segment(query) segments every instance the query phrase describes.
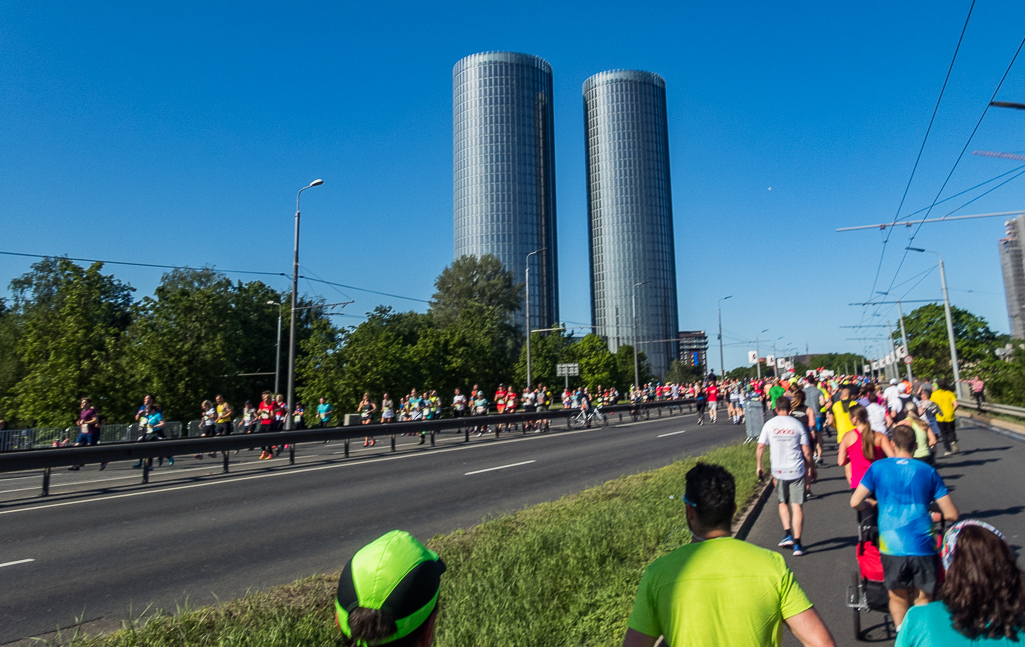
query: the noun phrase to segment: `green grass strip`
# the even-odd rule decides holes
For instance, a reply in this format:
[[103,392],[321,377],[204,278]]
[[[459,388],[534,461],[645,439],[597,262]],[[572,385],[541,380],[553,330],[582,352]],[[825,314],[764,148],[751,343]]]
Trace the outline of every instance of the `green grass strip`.
[[[642,572],[651,561],[690,541],[682,500],[685,474],[699,459],[684,458],[666,467],[617,479],[573,495],[486,521],[476,527],[431,539],[427,544],[442,555],[448,566],[441,592],[442,607],[435,644],[442,647],[472,645],[500,647],[563,645],[620,645]],[[58,641],[86,647],[159,647],[269,645],[309,646],[338,644],[340,635],[333,620],[333,601],[338,574],[326,574],[252,594],[226,604],[155,615],[142,623],[102,636],[65,636]],[[727,446],[704,455],[699,460],[725,466],[737,479],[737,505],[741,508],[755,491],[754,444]]]

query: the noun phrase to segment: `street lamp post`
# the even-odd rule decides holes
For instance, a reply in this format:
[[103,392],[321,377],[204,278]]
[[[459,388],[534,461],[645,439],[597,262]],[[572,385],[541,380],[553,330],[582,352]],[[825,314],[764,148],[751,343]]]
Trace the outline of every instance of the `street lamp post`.
[[542,248],[529,253],[526,257],[525,281],[526,295],[526,300],[525,307],[526,313],[525,317],[526,321],[525,331],[526,337],[526,375],[527,389],[530,391],[532,383],[531,360],[531,347],[530,349],[531,335],[530,302],[530,282],[529,278],[530,262],[530,257],[541,252],[546,250],[546,248]]
[[732,298],[732,295],[718,299],[717,303],[718,315],[718,338],[720,349],[720,379],[723,379],[724,371],[723,349],[722,332],[721,309],[721,305],[722,301]]
[[282,319],[283,309],[284,302],[266,301],[267,305],[279,305],[279,312],[277,320],[276,352],[275,363],[275,377],[274,390],[275,394],[280,393],[280,386],[279,382],[280,374],[280,354]]
[[635,283],[632,287],[632,317],[633,339],[634,371],[634,384],[636,388],[640,388],[639,377],[638,347],[637,328],[636,297],[636,288],[651,282],[651,280]]
[[760,351],[759,336],[765,332],[766,332],[770,329],[765,329],[756,335],[756,360],[757,376],[760,381],[762,376],[760,368],[761,364]]
[[[905,351],[909,356],[910,352],[908,345],[901,303],[899,299],[897,301],[900,328],[902,339],[902,343]],[[907,378],[908,382],[913,384],[913,375],[911,363],[905,362]]]
[[297,200],[294,227],[294,252],[291,299],[290,329],[287,398],[287,409],[285,421],[285,429],[290,431],[293,427],[294,387],[294,376],[296,353],[296,322],[299,257],[300,213],[300,201],[301,193],[307,189],[323,184],[323,179],[316,179],[297,193]]
[[941,255],[937,251],[920,248],[907,247],[906,250],[924,253],[932,253],[937,255],[944,301],[944,308],[950,354],[951,358],[955,393],[961,398],[961,389],[960,376],[954,331],[953,326],[944,266]]

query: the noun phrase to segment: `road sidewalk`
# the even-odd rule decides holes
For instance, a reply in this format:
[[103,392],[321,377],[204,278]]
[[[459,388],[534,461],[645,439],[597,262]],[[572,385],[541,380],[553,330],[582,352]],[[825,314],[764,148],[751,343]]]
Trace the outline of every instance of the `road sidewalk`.
[[[790,549],[776,547],[783,533],[774,494],[765,504],[747,537],[747,541],[781,553],[840,645],[861,645],[853,636],[853,612],[845,606],[846,588],[857,566],[855,555],[857,532],[854,512],[849,507],[849,489],[842,471],[836,464],[836,443],[831,438],[827,443],[825,462],[819,472],[819,481],[811,487],[815,496],[805,504],[805,527],[802,540],[808,554],[794,558]],[[962,517],[985,519],[1003,532],[1019,556],[1019,564],[1023,563],[1021,547],[1025,542],[1025,502],[1022,495],[1025,490],[1025,442],[997,433],[972,420],[958,420],[960,453],[937,459],[937,468],[943,478]],[[886,613],[869,612],[862,614],[863,640],[870,644],[891,645],[894,639],[892,623]],[[797,646],[801,644],[785,630],[783,646]]]

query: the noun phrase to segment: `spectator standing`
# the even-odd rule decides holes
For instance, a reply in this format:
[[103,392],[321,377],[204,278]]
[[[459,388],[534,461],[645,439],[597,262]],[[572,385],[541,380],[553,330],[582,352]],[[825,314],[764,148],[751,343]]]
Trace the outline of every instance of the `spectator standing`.
[[789,415],[791,406],[789,398],[781,396],[776,399],[775,416],[764,423],[758,441],[756,456],[756,467],[758,479],[763,479],[762,461],[765,448],[769,447],[771,471],[775,482],[779,513],[785,535],[778,545],[782,547],[792,546],[794,557],[806,554],[801,544],[803,525],[803,510],[806,476],[811,483],[816,479],[816,469],[811,457],[809,436],[804,426],[797,420]]
[[[370,398],[369,392],[365,392],[361,401],[358,407],[358,411],[361,417],[361,425],[370,425],[373,421],[373,414],[376,410],[376,405]],[[365,436],[364,447],[373,446],[376,442],[373,436]]]
[[957,521],[958,514],[943,480],[932,466],[912,458],[916,444],[915,431],[909,425],[897,425],[891,432],[895,456],[872,463],[851,497],[850,505],[862,512],[871,506],[867,500],[872,495],[878,503],[879,547],[884,574],[884,581],[889,594],[889,610],[899,634],[906,613],[911,605],[924,605],[932,600],[938,577],[938,566],[936,542],[933,532],[930,505],[935,502],[947,521]]
[[930,395],[930,400],[934,402],[940,410],[936,416],[941,438],[945,448],[945,455],[949,455],[958,451],[956,431],[956,414],[957,404],[956,397],[947,381],[939,379],[938,388]]
[[984,382],[977,374],[973,379],[966,382],[970,385],[972,396],[976,402],[978,411],[982,412],[981,404],[985,401],[984,390]]
[[671,647],[702,647],[714,645],[759,645],[779,647],[782,637],[782,623],[786,624],[803,645],[825,647],[835,645],[832,636],[779,554],[731,537],[731,522],[736,510],[734,477],[722,467],[699,463],[687,473],[684,497],[686,520],[694,541],[649,564],[642,578],[623,643],[624,647],[652,647],[661,635]]
[[942,561],[947,574],[938,591],[938,601],[909,610],[894,647],[923,647],[938,646],[955,647],[1016,646],[1021,644],[1021,634],[1025,632],[1025,590],[1022,571],[1017,566],[1013,552],[1002,533],[988,523],[969,519],[957,523],[947,531],[943,542]]

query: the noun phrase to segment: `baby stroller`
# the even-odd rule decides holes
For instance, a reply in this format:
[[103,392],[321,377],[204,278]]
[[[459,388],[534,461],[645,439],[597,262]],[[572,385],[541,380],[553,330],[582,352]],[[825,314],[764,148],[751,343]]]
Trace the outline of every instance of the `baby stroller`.
[[[853,612],[853,630],[855,639],[859,641],[863,640],[861,620],[861,613],[873,611],[889,614],[889,594],[884,582],[884,574],[879,547],[879,534],[877,522],[877,511],[874,507],[868,510],[858,512],[858,541],[856,547],[858,570],[852,573],[851,583],[847,588],[846,604]],[[942,544],[944,525],[935,505],[932,511],[934,523],[933,527],[937,540],[937,547]],[[939,569],[937,576],[937,585],[943,581],[944,570]]]
[[847,606],[853,610],[853,628],[855,640],[862,640],[861,613],[872,611],[888,613],[889,595],[884,583],[884,574],[879,550],[878,531],[875,508],[864,512],[858,512],[858,541],[856,547],[856,556],[859,570],[852,572],[851,584],[847,588]]

